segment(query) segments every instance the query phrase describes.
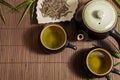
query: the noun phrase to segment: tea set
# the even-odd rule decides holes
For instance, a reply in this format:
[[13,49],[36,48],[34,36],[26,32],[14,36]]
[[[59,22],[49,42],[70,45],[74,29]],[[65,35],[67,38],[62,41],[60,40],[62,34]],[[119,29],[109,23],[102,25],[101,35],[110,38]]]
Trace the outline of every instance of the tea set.
[[[75,16],[75,20],[76,26],[78,31],[77,40],[87,40],[91,39],[96,40],[101,40],[107,37],[108,36],[112,36],[118,43],[120,47],[120,34],[114,29],[116,25],[117,21],[117,13],[113,5],[106,0],[91,0],[77,9]],[[82,60],[86,73],[87,71],[88,76],[93,77],[102,77],[110,73],[111,72],[115,73],[120,75],[120,71],[113,67],[113,62],[112,57],[110,54],[110,52],[103,48],[99,47],[95,47],[90,49],[89,49],[87,53],[84,54],[83,61]],[[64,29],[60,25],[52,23],[53,24],[49,24],[45,25],[45,26],[40,34],[40,38],[39,38],[43,47],[46,52],[51,53],[55,53],[59,52],[63,50],[67,47],[71,48],[75,50],[78,48],[76,46],[71,44],[68,40],[67,34]]]

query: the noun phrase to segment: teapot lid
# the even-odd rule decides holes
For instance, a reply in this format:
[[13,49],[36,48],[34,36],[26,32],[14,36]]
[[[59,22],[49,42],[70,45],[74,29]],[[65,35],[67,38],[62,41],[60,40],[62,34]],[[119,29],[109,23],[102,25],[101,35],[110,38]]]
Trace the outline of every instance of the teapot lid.
[[98,33],[102,33],[110,31],[115,25],[117,20],[117,13],[115,9],[108,1],[104,0],[93,0],[89,2],[85,5],[85,6],[82,13],[82,18],[85,25],[91,30]]

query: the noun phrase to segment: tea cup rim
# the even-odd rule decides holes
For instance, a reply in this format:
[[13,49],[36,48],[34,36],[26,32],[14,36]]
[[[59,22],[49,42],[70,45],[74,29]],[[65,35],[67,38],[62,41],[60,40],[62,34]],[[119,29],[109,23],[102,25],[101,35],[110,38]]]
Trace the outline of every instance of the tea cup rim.
[[[52,50],[57,50],[62,48],[62,46],[63,48],[66,43],[67,39],[67,34],[63,28],[61,28],[63,27],[57,24],[48,24],[46,25],[45,26],[41,32],[40,37],[41,42],[43,46],[47,49]],[[59,47],[55,48],[51,48],[47,46],[43,43],[42,36],[44,32],[47,28],[52,27],[50,26],[56,27],[60,29],[61,29],[61,30],[63,33],[65,37],[64,40],[63,44]]]
[[[112,57],[108,51],[102,48],[96,48],[94,49],[93,49],[89,51],[87,56],[86,59],[86,63],[87,67],[91,73],[97,76],[104,76],[108,74],[110,71],[111,73],[111,71],[113,67],[113,61]],[[94,51],[96,51],[99,50],[106,52],[104,53],[107,54],[110,59],[111,63],[111,65],[109,69],[109,70],[104,73],[101,74],[97,73],[96,73],[89,68],[88,63],[88,58],[90,54]]]

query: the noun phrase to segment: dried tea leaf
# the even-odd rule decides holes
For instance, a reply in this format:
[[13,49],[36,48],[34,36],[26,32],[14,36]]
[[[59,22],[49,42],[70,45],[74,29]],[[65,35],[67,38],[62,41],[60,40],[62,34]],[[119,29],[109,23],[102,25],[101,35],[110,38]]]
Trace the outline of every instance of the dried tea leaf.
[[2,8],[0,6],[0,16],[2,20],[4,23],[5,24],[6,24],[6,20],[4,15],[3,14]]
[[119,62],[113,65],[115,66],[113,67],[120,66],[120,62]]
[[24,12],[18,23],[18,27],[20,23],[21,24],[22,21],[29,10],[34,1],[32,1],[27,7]]
[[40,11],[41,11],[43,17],[50,17],[52,19],[56,20],[57,19],[61,19],[59,18],[64,17],[68,14],[72,12],[70,10],[69,12],[69,7],[71,7],[67,4],[67,0],[44,0],[42,4],[41,5]]

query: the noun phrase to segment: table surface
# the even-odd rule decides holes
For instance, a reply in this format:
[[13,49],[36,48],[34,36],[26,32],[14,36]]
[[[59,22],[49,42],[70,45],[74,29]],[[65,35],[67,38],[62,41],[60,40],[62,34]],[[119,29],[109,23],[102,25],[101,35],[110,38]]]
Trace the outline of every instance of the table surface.
[[[32,24],[30,20],[30,15],[28,12],[18,29],[16,26],[23,12],[24,8],[20,10],[19,14],[18,12],[17,12],[13,14],[8,13],[10,9],[7,7],[1,4],[0,4],[4,10],[4,14],[6,18],[7,22],[7,25],[5,26],[0,18],[0,80],[86,80],[84,79],[88,80],[84,77],[84,70],[77,66],[82,66],[84,65],[80,64],[80,59],[81,61],[83,54],[90,48],[94,46],[91,44],[94,44],[109,48],[113,50],[115,50],[112,43],[111,42],[115,43],[116,46],[117,44],[113,38],[109,37],[101,41],[77,41],[76,38],[76,31],[77,33],[76,27],[74,23],[74,21],[68,22],[63,22],[61,23],[65,29],[69,34],[68,33],[69,40],[72,44],[76,45],[78,49],[76,51],[68,48],[64,49],[62,52],[55,54],[47,54],[43,51],[42,47],[38,44],[38,36],[42,29],[45,24],[37,24],[37,21],[34,21]],[[15,6],[16,6],[26,0],[5,0],[8,2]],[[111,78],[114,80],[120,80],[120,76],[112,73],[110,73]],[[114,5],[117,11],[119,11],[120,10],[118,6],[111,0],[107,0],[110,2]],[[79,0],[80,4],[85,3],[91,0]],[[114,64],[115,63],[120,62],[120,60],[116,58],[113,57]],[[106,80],[106,78],[104,77],[102,78],[98,78],[92,80]],[[116,30],[118,30],[118,25],[120,22],[120,18],[118,18]],[[120,67],[117,67],[115,68],[120,69]]]

